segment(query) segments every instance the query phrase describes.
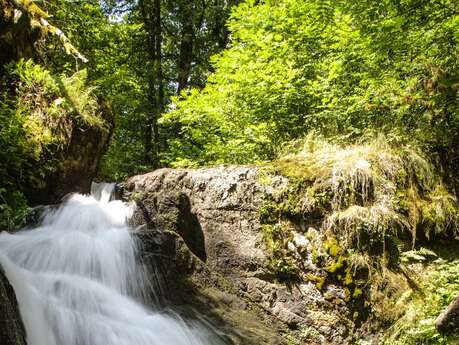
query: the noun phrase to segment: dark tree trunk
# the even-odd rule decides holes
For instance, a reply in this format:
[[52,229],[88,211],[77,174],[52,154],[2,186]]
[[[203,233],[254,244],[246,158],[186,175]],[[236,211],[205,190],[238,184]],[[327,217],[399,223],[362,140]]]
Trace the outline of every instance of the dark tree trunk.
[[148,97],[150,110],[145,123],[144,136],[145,163],[150,165],[154,168],[159,167],[159,145],[160,141],[159,136],[158,120],[164,109],[164,87],[162,67],[162,38],[161,15],[161,0],[142,0],[140,5],[148,38],[148,52],[152,66],[152,71],[149,77],[149,92]]
[[191,66],[193,58],[194,32],[193,22],[194,14],[194,10],[193,1],[185,0],[181,4],[180,8],[181,22],[181,37],[179,58],[178,65],[178,94],[188,87],[189,79],[191,71]]
[[221,14],[215,17],[215,21],[213,25],[213,31],[212,33],[216,42],[218,46],[218,50],[222,50],[228,47],[229,39],[229,32],[228,28],[226,24],[229,17],[230,11],[232,7],[237,5],[243,1],[239,0],[230,0],[226,1],[216,0],[214,2],[214,6],[220,8]]

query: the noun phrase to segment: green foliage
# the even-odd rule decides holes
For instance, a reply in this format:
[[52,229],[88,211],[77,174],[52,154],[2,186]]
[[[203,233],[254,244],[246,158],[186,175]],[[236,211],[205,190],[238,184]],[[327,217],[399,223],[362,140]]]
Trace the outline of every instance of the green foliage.
[[81,125],[94,126],[102,128],[106,126],[99,113],[98,103],[94,93],[94,89],[86,85],[87,74],[86,70],[82,70],[75,73],[70,77],[53,75],[43,67],[32,62],[32,60],[20,60],[20,61],[7,67],[7,72],[11,78],[16,78],[17,107],[16,111],[23,113],[28,120],[35,119],[43,121],[43,130],[48,130],[57,129],[58,125],[53,122],[68,119],[78,121]]
[[459,261],[456,255],[449,256],[442,258],[440,254],[440,258],[436,259],[427,267],[423,268],[423,271],[418,274],[417,281],[419,286],[417,291],[409,290],[401,296],[396,303],[399,307],[403,305],[403,316],[387,330],[384,344],[407,345],[415,345],[419,344],[430,345],[434,345],[451,344],[454,338],[450,338],[440,335],[435,328],[434,321],[439,315],[457,295],[459,288],[459,282],[457,279],[459,272]]
[[9,228],[22,221],[26,207],[25,199],[22,193],[25,186],[40,186],[44,178],[55,170],[56,162],[55,154],[64,148],[68,143],[72,135],[71,131],[75,124],[82,127],[97,126],[105,129],[105,123],[99,115],[98,105],[92,89],[85,86],[86,74],[84,70],[76,73],[70,77],[59,77],[52,74],[47,70],[29,60],[19,62],[6,66],[6,73],[0,81],[2,88],[0,98],[0,226]]
[[8,229],[8,230],[17,228],[25,224],[25,219],[29,208],[27,204],[27,200],[21,192],[17,191],[10,191],[4,188],[0,188],[0,230]]
[[[66,34],[84,55],[88,58],[89,62],[85,64],[91,83],[98,86],[98,91],[112,104],[116,119],[116,125],[110,147],[102,160],[100,178],[118,180],[131,175],[152,169],[151,163],[145,163],[146,131],[152,115],[157,109],[152,97],[156,88],[150,89],[155,64],[152,60],[149,30],[141,11],[142,4],[151,5],[153,1],[103,1],[91,0],[80,2],[58,0],[46,3],[49,12],[53,14],[54,22],[64,22]],[[189,85],[200,88],[204,87],[210,68],[209,57],[224,48],[228,40],[228,33],[225,24],[230,8],[240,0],[172,1],[160,0],[162,21],[161,35],[162,43],[161,63],[165,103],[168,104],[171,96],[177,94],[177,80],[181,67],[183,31],[184,22],[192,26],[192,46],[184,53],[191,52],[189,77],[186,88],[181,91],[186,94]],[[51,42],[51,48],[47,50],[46,57],[55,64],[54,69],[68,73],[78,67],[78,62],[70,58],[59,49],[57,42]],[[162,152],[167,150],[166,140],[175,137],[178,130],[176,126],[166,126],[159,127],[159,145]]]
[[420,249],[414,250],[406,251],[401,254],[401,258],[402,262],[423,262],[427,260],[428,258],[437,257],[437,254],[431,250],[421,247]]
[[427,149],[438,150],[455,145],[459,126],[457,93],[459,81],[457,55],[457,33],[459,22],[452,0],[442,0],[437,2],[391,1],[336,2],[283,0],[279,1],[247,1],[234,9],[229,25],[232,34],[231,48],[214,57],[215,73],[209,77],[206,87],[201,91],[195,90],[184,100],[175,99],[173,109],[162,117],[165,124],[175,124],[181,128],[180,137],[169,139],[170,153],[166,160],[172,166],[251,162],[273,158],[286,141],[301,137],[311,130],[346,141],[354,140],[364,134],[371,137],[376,133],[385,133],[389,142],[403,138],[411,142],[416,141]]

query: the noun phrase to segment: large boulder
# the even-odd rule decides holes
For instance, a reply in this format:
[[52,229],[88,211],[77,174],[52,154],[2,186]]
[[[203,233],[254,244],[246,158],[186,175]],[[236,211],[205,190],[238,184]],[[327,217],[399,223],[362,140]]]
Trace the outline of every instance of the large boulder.
[[26,339],[24,327],[21,319],[15,294],[13,289],[6,277],[1,267],[0,268],[0,345],[26,345]]
[[435,324],[438,330],[443,333],[459,333],[459,296],[457,296],[443,312],[439,316],[435,322]]
[[0,122],[6,134],[2,137],[0,157],[0,176],[9,194],[19,191],[25,195],[30,206],[42,204],[53,204],[59,202],[63,196],[70,192],[88,193],[92,182],[98,171],[100,160],[107,147],[111,137],[114,125],[114,116],[110,105],[95,94],[87,84],[87,70],[80,70],[71,76],[55,75],[43,67],[32,62],[22,60],[17,63],[4,75],[0,75],[0,88],[4,87],[5,93],[0,95]]
[[231,337],[236,344],[286,344],[292,333],[302,344],[345,344],[351,341],[349,335],[353,327],[352,316],[344,302],[345,294],[341,288],[332,284],[326,287],[326,291],[320,291],[313,282],[303,282],[295,284],[280,283],[269,267],[269,252],[264,243],[260,220],[260,211],[265,199],[287,184],[283,177],[276,178],[268,184],[261,182],[259,170],[254,167],[224,166],[204,169],[162,169],[146,174],[133,177],[121,185],[121,195],[126,200],[135,200],[138,205],[132,221],[137,228],[136,233],[142,243],[144,258],[153,266],[163,272],[162,290],[175,304],[190,303],[199,310],[210,311],[210,317],[240,331],[240,337]]

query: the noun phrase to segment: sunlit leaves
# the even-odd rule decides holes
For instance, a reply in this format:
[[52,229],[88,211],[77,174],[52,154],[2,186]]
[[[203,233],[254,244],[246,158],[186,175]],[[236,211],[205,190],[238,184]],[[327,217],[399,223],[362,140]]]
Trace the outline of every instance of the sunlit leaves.
[[[175,149],[167,159],[208,163],[225,162],[254,161],[272,158],[283,142],[302,136],[312,129],[331,136],[355,140],[365,133],[385,132],[388,138],[419,141],[427,148],[453,143],[456,135],[451,132],[457,125],[457,86],[458,78],[457,43],[458,21],[452,0],[442,0],[434,2],[392,1],[335,2],[284,0],[280,1],[248,1],[236,7],[229,22],[231,33],[231,48],[212,58],[216,70],[203,92],[192,92],[189,97],[176,103],[172,112],[164,116],[164,122],[183,124],[182,137],[173,140]],[[191,157],[186,150],[180,150],[181,146],[195,145]],[[251,135],[246,135],[245,128],[255,128]],[[234,140],[238,140],[238,145],[229,145]],[[266,145],[265,137],[272,145]]]

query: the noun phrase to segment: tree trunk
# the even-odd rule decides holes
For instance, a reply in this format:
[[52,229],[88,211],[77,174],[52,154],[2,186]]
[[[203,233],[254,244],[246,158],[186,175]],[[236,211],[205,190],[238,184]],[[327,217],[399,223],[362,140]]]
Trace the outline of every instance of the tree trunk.
[[161,0],[144,0],[139,3],[141,8],[142,15],[148,38],[148,52],[152,66],[152,71],[149,76],[149,84],[148,97],[150,110],[145,121],[144,136],[144,157],[145,163],[151,165],[154,169],[160,166],[159,157],[159,135],[158,120],[164,109],[164,87],[162,67],[162,46],[161,7]]
[[191,71],[191,66],[193,58],[194,32],[193,22],[194,14],[194,10],[193,1],[185,0],[181,4],[180,8],[181,22],[181,37],[179,58],[178,65],[178,88],[177,93],[180,94],[180,92],[188,87],[189,79]]

